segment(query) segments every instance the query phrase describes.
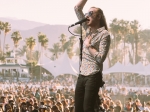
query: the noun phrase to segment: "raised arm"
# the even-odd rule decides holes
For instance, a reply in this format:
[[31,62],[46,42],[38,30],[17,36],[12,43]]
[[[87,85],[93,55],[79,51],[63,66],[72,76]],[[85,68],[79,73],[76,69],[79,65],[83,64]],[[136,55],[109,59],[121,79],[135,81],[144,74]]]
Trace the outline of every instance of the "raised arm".
[[76,4],[75,8],[78,7],[76,8],[80,8],[80,10],[82,10],[87,1],[88,0],[81,0]]
[[[84,18],[85,18],[83,11],[82,11],[85,4],[86,4],[87,0],[81,0],[75,5],[74,9],[78,19],[80,20]],[[86,23],[83,23],[83,26],[86,31],[87,27]]]

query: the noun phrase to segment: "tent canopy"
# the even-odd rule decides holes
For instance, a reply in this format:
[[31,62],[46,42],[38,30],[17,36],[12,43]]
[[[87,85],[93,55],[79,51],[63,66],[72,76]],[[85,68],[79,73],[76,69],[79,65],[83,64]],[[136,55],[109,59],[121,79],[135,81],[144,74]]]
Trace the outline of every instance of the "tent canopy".
[[103,74],[116,73],[120,72],[124,72],[124,67],[125,69],[124,65],[123,65],[119,62],[118,61],[115,65],[110,68],[103,71]]
[[53,74],[54,77],[58,77],[56,76],[63,74],[68,74],[77,75],[78,73],[71,63],[70,64],[70,60],[68,56],[66,50],[63,55],[58,59],[54,61],[52,61],[43,65],[42,66],[46,69]]
[[150,65],[144,66],[143,65],[141,62],[139,62],[135,65],[133,65],[130,63],[126,65],[123,65],[119,62],[117,62],[114,66],[110,67],[110,68],[103,71],[103,74],[116,73],[120,73],[124,72],[127,73],[136,73],[144,75],[150,75]]

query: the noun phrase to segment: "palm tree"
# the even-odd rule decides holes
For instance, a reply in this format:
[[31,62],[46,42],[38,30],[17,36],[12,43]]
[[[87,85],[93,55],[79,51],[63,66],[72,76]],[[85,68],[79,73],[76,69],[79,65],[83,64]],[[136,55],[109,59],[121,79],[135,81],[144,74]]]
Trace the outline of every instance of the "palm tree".
[[111,22],[109,26],[110,26],[110,29],[109,29],[112,35],[113,35],[113,39],[114,41],[113,40],[114,44],[113,45],[115,46],[113,46],[116,51],[116,36],[118,35],[120,26],[119,25],[119,20],[118,22],[117,18],[116,18],[112,20],[112,24]]
[[66,42],[67,38],[66,40],[66,35],[65,34],[61,34],[60,38],[59,36],[62,48],[62,52],[66,51],[65,50],[64,46]]
[[[119,44],[120,38],[118,38],[119,36],[119,28],[120,28],[119,24],[119,20],[116,19],[118,18],[115,18],[111,21],[113,22],[109,24],[109,28],[110,26],[109,31],[111,32],[112,36],[110,36],[114,38],[111,38],[110,50],[109,51],[107,55],[108,63],[109,67],[110,67],[116,63],[119,59],[119,56],[118,55],[120,54],[117,48],[118,44]],[[112,57],[112,61],[110,58],[112,54],[113,59]]]
[[22,38],[20,32],[18,31],[16,31],[12,33],[11,38],[12,38],[14,42],[14,46],[17,48],[19,42]]
[[[16,50],[15,54],[16,52],[15,56],[16,54],[16,57],[21,57],[25,62],[26,63],[28,62],[26,61],[30,58],[26,57],[28,56],[27,51],[27,46],[25,44],[24,47],[23,45],[21,49],[20,47]],[[24,59],[23,57],[24,55]],[[29,55],[29,57],[30,57],[30,56]]]
[[15,46],[14,48],[14,52],[16,55],[16,50],[18,46],[19,41],[22,39],[21,35],[19,31],[16,31],[12,33],[11,38],[13,39],[14,45]]
[[80,55],[80,50],[78,46],[75,50],[75,55],[78,56]]
[[36,44],[35,39],[32,37],[28,37],[30,38],[26,38],[26,44],[30,51],[30,57],[28,61],[28,62],[31,67],[31,73],[33,76],[32,71],[32,66],[36,65],[35,64],[35,63],[31,54],[33,49],[34,49],[34,48]]
[[[150,30],[146,29],[148,30],[139,31],[138,35],[139,33],[139,40],[140,44],[138,45],[142,46],[137,49],[140,50],[139,48],[141,48],[141,51],[144,51],[139,54],[143,55],[141,54],[146,54],[146,58],[147,62],[150,62],[150,38],[149,40],[150,36]],[[147,63],[145,62],[145,64],[149,64]]]
[[[3,31],[4,30],[3,23],[4,22],[0,21],[0,37],[1,35],[1,31]],[[2,49],[1,48],[2,47],[1,44],[1,36],[0,38],[0,53]]]
[[34,48],[36,44],[35,39],[32,37],[28,37],[30,38],[26,38],[26,44],[30,51],[30,60],[32,60],[32,54],[31,56],[32,51]]
[[5,48],[6,50],[5,56],[8,57],[10,57],[11,51],[9,51],[10,46],[8,45],[10,44],[6,44]]
[[[80,35],[81,33],[81,27],[79,26],[77,26],[74,30],[73,32]],[[86,36],[86,32],[82,26],[82,37],[84,38]]]
[[3,50],[3,54],[5,51],[4,50],[6,37],[7,33],[11,30],[11,26],[8,22],[4,22],[6,23],[3,23],[4,33],[4,37]]
[[[39,31],[38,37],[38,41],[41,45],[41,50],[40,63],[41,64],[41,59],[43,55],[43,49],[46,45],[47,47],[48,41],[48,39],[45,34],[43,34],[40,32]],[[41,80],[41,66],[40,67],[40,82]]]
[[27,50],[27,46],[25,44],[23,47],[18,49],[17,51],[16,49],[16,55],[19,56],[23,56]]
[[5,48],[7,52],[9,50],[10,46],[9,44],[6,44]]
[[71,57],[74,56],[73,48],[74,44],[78,41],[76,41],[76,37],[74,36],[72,36],[70,37],[68,42],[69,42],[67,49],[67,52],[69,56],[69,58],[73,58]]
[[132,32],[130,33],[132,33],[134,37],[135,51],[133,51],[135,55],[133,56],[135,56],[134,59],[134,61],[135,65],[138,61],[138,53],[137,55],[138,48],[138,44],[137,46],[138,42],[138,30],[140,26],[138,21],[136,20],[130,22],[130,26],[132,30]]
[[48,50],[54,55],[50,58],[53,60],[54,60],[58,59],[58,55],[61,51],[61,47],[59,43],[54,43],[53,46],[53,48],[49,48]]
[[[74,36],[69,37],[69,40],[65,42],[65,44],[63,46],[64,52],[66,50],[69,57],[69,58],[73,58],[71,57],[74,56],[73,48],[75,43],[77,42],[76,39],[76,37]],[[60,50],[62,52],[63,52],[61,48]]]
[[132,64],[135,62],[133,62],[134,58],[134,35],[130,32],[132,31],[131,29],[129,34],[128,34],[126,38],[127,38],[127,43],[131,44],[131,46],[132,50],[130,51],[129,52],[129,59]]
[[41,47],[45,48],[43,47],[47,46],[48,42],[48,39],[46,35],[41,33],[42,32],[39,32],[38,37],[38,42],[41,43]]
[[126,53],[125,55],[125,49],[126,37],[129,32],[129,21],[120,20],[119,22],[119,26],[120,28],[119,33],[122,37],[123,43],[123,50],[124,48],[123,53],[123,64],[125,64],[125,57]]
[[48,39],[46,35],[41,33],[42,32],[39,32],[38,37],[38,42],[40,43],[41,47],[41,56],[40,56],[42,59],[43,52],[43,48],[45,48],[48,44]]

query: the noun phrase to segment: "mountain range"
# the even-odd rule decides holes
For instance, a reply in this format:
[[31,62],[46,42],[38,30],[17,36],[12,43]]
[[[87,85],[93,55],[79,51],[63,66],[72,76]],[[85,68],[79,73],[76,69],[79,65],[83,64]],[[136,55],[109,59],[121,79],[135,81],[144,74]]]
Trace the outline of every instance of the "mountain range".
[[[24,39],[29,37],[32,36],[37,40],[37,36],[39,32],[41,32],[47,35],[47,36],[49,40],[49,46],[52,46],[52,44],[59,41],[59,38],[62,33],[66,35],[68,37],[73,35],[68,31],[68,26],[66,25],[51,25],[38,22],[31,21],[25,20],[21,20],[8,18],[4,18],[0,17],[0,21],[5,22],[9,22],[11,25],[11,30],[7,35],[6,40],[6,44],[8,44],[12,45],[13,43],[12,39],[9,38],[11,38],[11,34],[15,31],[19,31],[21,34],[21,35],[23,38]],[[71,28],[70,31],[72,32],[74,29],[75,28]],[[22,45],[22,42],[21,43]]]

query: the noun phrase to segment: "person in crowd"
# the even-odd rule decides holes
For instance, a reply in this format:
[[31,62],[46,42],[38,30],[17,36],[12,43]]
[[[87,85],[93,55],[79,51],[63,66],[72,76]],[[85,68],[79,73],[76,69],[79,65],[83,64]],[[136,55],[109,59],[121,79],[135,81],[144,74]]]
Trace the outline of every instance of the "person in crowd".
[[34,103],[33,108],[34,106],[34,108],[33,112],[39,112],[39,108],[37,103]]
[[5,107],[5,112],[13,112],[13,110],[10,104],[6,104]]
[[59,110],[58,108],[55,104],[54,107],[53,105],[51,109],[52,111],[53,112],[62,112],[60,111]]
[[55,97],[55,94],[53,88],[50,88],[49,91],[50,92],[50,96]]
[[20,108],[21,112],[27,112],[28,111],[27,104],[26,102],[22,102]]
[[133,112],[133,108],[131,102],[129,102],[127,101],[125,105],[124,111],[127,112]]
[[143,107],[141,101],[138,99],[136,99],[135,102],[136,108],[137,106],[138,111],[142,111],[143,109]]
[[62,102],[63,107],[63,111],[64,111],[68,110],[68,106],[66,100],[67,99],[62,99],[61,104]]
[[113,105],[112,107],[111,105],[107,111],[108,112],[115,112],[114,109]]
[[62,112],[63,111],[63,107],[62,103],[58,101],[57,103],[56,101],[56,105],[58,108],[58,110]]
[[150,101],[148,102],[144,105],[144,111],[146,112],[150,112]]
[[131,102],[131,105],[134,103],[133,100],[132,96],[131,98],[130,96],[127,100],[130,104]]
[[117,100],[116,103],[115,112],[121,112],[122,110],[122,104],[120,100]]
[[28,110],[29,112],[33,112],[34,111],[34,107],[30,104],[28,108]]
[[37,89],[35,94],[35,98],[36,97],[39,102],[41,98],[40,94],[40,91],[41,90]]
[[0,102],[1,100],[1,107],[4,112],[5,110],[5,104],[7,103],[7,99],[6,96],[2,95],[4,96],[1,96]]

